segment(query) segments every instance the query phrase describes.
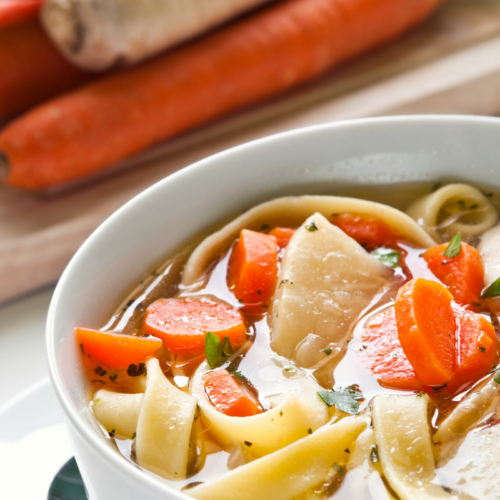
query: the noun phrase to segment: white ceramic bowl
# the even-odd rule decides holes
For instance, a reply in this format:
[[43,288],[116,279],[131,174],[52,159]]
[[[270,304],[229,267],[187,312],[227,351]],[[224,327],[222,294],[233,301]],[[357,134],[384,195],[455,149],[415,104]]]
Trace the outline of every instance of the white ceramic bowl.
[[104,324],[117,305],[145,273],[202,231],[215,226],[218,222],[255,204],[284,194],[329,193],[345,186],[390,184],[418,181],[459,180],[500,187],[500,119],[458,116],[418,116],[359,120],[300,129],[255,141],[212,156],[164,179],[127,203],[99,227],[80,248],[66,269],[55,291],[47,321],[47,348],[51,379],[63,409],[77,460],[92,499],[107,500],[158,500],[188,498],[168,487],[163,480],[142,472],[124,459],[96,432],[88,415],[85,384],[86,380],[73,334],[74,326],[98,327]]

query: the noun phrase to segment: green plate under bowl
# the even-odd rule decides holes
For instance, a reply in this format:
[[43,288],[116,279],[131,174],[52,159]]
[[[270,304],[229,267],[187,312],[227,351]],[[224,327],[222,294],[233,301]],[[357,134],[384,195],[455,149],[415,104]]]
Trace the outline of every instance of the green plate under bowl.
[[47,500],[88,500],[84,483],[76,462],[74,458],[71,458],[59,471],[52,482],[49,490]]

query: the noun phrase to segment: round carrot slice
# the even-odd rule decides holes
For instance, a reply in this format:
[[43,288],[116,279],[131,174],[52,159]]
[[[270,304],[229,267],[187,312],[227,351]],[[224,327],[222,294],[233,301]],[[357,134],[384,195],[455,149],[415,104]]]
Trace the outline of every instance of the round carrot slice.
[[228,285],[237,299],[246,305],[254,306],[265,305],[273,293],[277,278],[277,253],[278,247],[274,236],[244,229],[240,232],[240,237],[231,254],[227,277]]
[[459,254],[455,257],[445,257],[444,252],[449,244],[440,245],[431,248],[425,252],[424,257],[430,270],[449,290],[458,304],[465,305],[473,304],[473,307],[477,307],[481,300],[481,292],[484,286],[484,266],[480,254],[476,249],[462,241]]
[[158,338],[150,337],[139,337],[111,332],[103,332],[95,330],[83,328],[75,328],[77,340],[84,355],[89,355],[111,368],[119,370],[126,369],[132,364],[136,364],[144,361],[151,356],[162,347],[162,343]]
[[363,329],[362,340],[363,344],[366,348],[359,353],[362,364],[378,381],[382,386],[390,388],[414,391],[422,389],[422,385],[401,346],[399,339],[394,308],[390,309],[374,317],[372,322]]
[[444,286],[436,282],[419,278],[410,281],[399,289],[395,304],[395,309],[399,340],[405,354],[412,366],[417,376],[425,385],[436,386],[447,383],[452,379],[455,367],[456,351],[456,323],[451,304],[453,297]]
[[296,230],[292,228],[286,227],[276,227],[271,230],[268,234],[276,238],[277,244],[280,248],[284,248],[288,246],[289,242]]
[[214,406],[222,413],[228,416],[239,417],[251,416],[262,412],[250,393],[235,380],[225,369],[208,372],[203,378],[203,381],[207,395]]
[[243,319],[239,311],[224,304],[206,300],[177,299],[172,298],[157,300],[147,308],[142,330],[161,339],[168,350],[177,354],[201,354],[204,350],[206,333],[209,331],[217,335],[221,340],[227,335],[233,347],[242,344],[246,338],[246,333]]
[[478,314],[470,312],[461,315],[458,319],[459,356],[457,356],[455,374],[447,389],[450,394],[455,394],[467,389],[469,384],[476,382],[490,372],[498,360],[498,343],[494,328],[492,324],[488,322],[486,318]]

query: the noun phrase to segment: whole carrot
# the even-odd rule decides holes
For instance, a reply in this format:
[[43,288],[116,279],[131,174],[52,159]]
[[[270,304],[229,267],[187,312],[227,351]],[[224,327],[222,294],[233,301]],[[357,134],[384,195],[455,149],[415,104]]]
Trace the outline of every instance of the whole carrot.
[[24,110],[44,100],[71,89],[84,82],[88,81],[91,75],[76,68],[66,61],[52,45],[36,20],[0,30],[0,66],[1,70],[0,85],[0,121]]
[[425,18],[442,0],[288,0],[274,5],[199,41],[163,56],[140,67],[102,79],[39,107],[8,126],[0,136],[0,170],[5,172],[4,179],[9,185],[32,190],[63,184],[104,169],[144,148],[237,109],[291,88],[323,73],[336,65],[393,39]]
[[44,0],[0,0],[0,28],[26,21],[30,19],[35,19],[39,13]]

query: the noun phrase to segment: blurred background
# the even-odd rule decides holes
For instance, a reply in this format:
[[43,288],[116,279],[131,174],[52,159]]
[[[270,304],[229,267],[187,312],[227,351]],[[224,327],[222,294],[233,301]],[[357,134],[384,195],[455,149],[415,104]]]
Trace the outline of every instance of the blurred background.
[[[72,255],[95,228],[122,204],[160,179],[200,159],[246,141],[300,127],[340,120],[396,114],[438,113],[496,115],[500,112],[500,0],[183,0],[0,0],[0,381],[0,428],[7,429],[0,436],[0,448],[11,442],[12,416],[5,417],[9,401],[45,378],[44,322],[53,288]],[[37,492],[51,479],[48,475],[33,486]]]

